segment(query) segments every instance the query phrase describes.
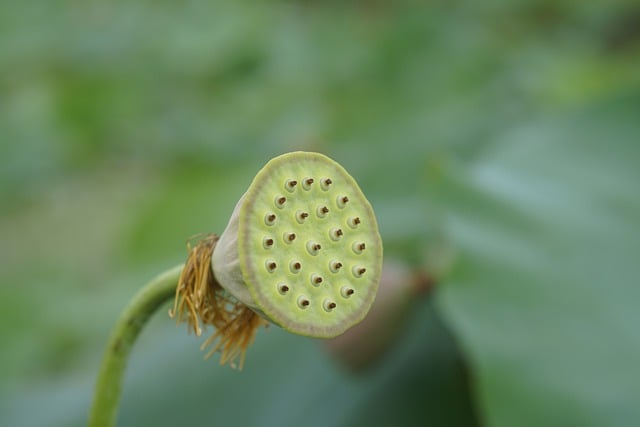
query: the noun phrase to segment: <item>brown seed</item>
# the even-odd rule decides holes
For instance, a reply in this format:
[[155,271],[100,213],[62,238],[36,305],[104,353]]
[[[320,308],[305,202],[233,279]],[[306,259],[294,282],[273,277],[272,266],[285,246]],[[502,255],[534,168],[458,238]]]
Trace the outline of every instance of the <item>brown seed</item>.
[[320,218],[324,218],[329,211],[329,209],[325,206],[319,206],[317,209],[317,216]]
[[342,269],[343,264],[340,262],[332,262],[330,267],[333,272],[336,272],[340,270],[341,267]]
[[321,181],[321,186],[323,190],[327,191],[332,183],[332,181],[330,178],[326,178]]

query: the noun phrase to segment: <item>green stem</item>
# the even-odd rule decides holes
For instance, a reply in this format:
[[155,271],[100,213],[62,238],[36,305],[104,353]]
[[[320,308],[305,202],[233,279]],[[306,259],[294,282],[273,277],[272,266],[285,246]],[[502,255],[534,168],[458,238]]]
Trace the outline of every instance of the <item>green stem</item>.
[[88,427],[109,427],[115,424],[124,373],[131,349],[137,337],[147,321],[156,310],[175,295],[177,285],[183,266],[179,265],[157,276],[146,285],[131,301],[118,320],[112,332],[102,363],[97,381],[93,403],[89,417]]

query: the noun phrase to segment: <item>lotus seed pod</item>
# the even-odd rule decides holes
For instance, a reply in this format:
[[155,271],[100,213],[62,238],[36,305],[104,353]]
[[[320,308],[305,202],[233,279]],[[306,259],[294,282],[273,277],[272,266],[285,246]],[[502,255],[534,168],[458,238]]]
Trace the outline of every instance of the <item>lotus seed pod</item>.
[[293,333],[309,336],[327,338],[337,336],[363,319],[371,307],[377,291],[382,269],[383,248],[375,216],[371,206],[354,179],[338,164],[324,155],[308,152],[295,152],[282,155],[271,160],[256,176],[248,189],[238,202],[212,256],[212,269],[216,279],[228,292],[270,321]]

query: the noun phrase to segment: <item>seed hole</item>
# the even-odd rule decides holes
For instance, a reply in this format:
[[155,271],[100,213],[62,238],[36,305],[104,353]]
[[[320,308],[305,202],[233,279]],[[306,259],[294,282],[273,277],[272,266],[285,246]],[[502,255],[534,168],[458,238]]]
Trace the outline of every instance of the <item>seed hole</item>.
[[354,294],[354,289],[351,288],[347,286],[345,286],[341,288],[341,294],[344,298],[348,298],[352,295]]
[[321,248],[321,246],[319,243],[312,241],[308,241],[307,244],[307,248],[308,252],[312,255],[317,255]]
[[325,311],[329,312],[333,310],[337,307],[336,303],[330,300],[326,299],[323,303],[323,307],[325,310]]
[[358,277],[362,277],[366,271],[366,268],[359,266],[354,266],[352,270],[354,276],[360,278]]
[[360,218],[358,217],[350,217],[348,221],[348,225],[352,228],[356,228],[361,222]]
[[331,239],[335,241],[339,240],[343,235],[343,233],[342,229],[336,228],[332,228],[329,234]]
[[297,302],[299,307],[303,309],[307,308],[310,304],[310,301],[304,296],[299,296]]
[[337,261],[331,261],[330,264],[330,269],[333,273],[337,273],[342,267],[343,265],[341,262]]
[[336,199],[337,206],[340,208],[344,208],[349,201],[349,198],[346,196],[341,196]]
[[303,180],[303,184],[302,185],[305,190],[310,190],[312,184],[314,183],[314,179],[308,177]]
[[298,273],[301,269],[301,263],[297,261],[291,261],[290,266],[291,271],[294,273]]
[[317,209],[316,213],[319,218],[323,218],[328,214],[329,210],[327,206],[319,206]]
[[275,201],[276,208],[277,207],[281,209],[283,208],[287,200],[285,196],[283,196],[279,195],[281,196],[276,196]]
[[323,281],[323,278],[320,276],[316,274],[312,274],[311,277],[311,284],[315,286],[316,286],[320,285]]
[[298,183],[296,180],[287,180],[285,183],[285,189],[290,192],[293,192],[295,188]]
[[275,271],[277,267],[277,266],[276,262],[272,260],[268,260],[265,264],[268,271],[271,272]]
[[268,249],[274,246],[274,241],[272,238],[268,238],[266,236],[263,240],[263,245],[265,249]]
[[297,211],[296,214],[296,219],[298,223],[302,224],[306,219],[310,215],[306,212],[302,211]]
[[328,190],[333,182],[332,181],[330,178],[323,178],[321,181],[321,188],[326,191],[327,190]]
[[283,295],[287,293],[290,289],[286,284],[279,284],[278,287],[278,292]]
[[265,224],[269,226],[270,226],[274,224],[276,220],[276,215],[272,213],[269,213],[265,215]]
[[365,250],[366,246],[364,242],[354,242],[352,246],[353,251],[357,254],[360,254]]
[[292,243],[296,238],[296,234],[292,232],[288,232],[284,233],[284,241],[287,243]]

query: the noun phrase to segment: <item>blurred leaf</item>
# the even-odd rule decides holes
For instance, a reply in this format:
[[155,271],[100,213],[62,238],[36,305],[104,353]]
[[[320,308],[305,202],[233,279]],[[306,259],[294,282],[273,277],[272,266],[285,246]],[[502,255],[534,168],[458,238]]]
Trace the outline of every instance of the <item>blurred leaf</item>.
[[[636,230],[640,216],[638,122],[632,125],[610,104],[564,120],[545,118],[506,132],[501,142],[471,163],[453,166],[446,208],[449,228],[459,246],[460,263],[448,286],[443,288],[439,302],[460,333],[478,376],[478,390],[483,413],[490,425],[505,426],[573,425],[590,426],[624,426],[640,424],[640,410],[636,404],[640,389],[637,361],[640,356],[640,313],[637,309],[640,243]],[[632,107],[640,115],[640,101]]]

